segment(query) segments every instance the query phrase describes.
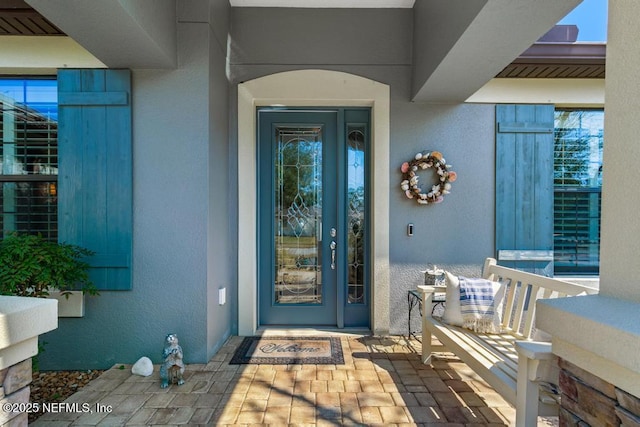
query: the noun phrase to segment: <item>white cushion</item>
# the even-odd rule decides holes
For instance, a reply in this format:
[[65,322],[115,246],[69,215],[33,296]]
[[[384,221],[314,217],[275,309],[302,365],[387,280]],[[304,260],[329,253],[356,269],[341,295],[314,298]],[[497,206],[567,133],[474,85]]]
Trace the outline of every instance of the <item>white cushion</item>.
[[460,290],[458,277],[447,271],[445,271],[445,282],[446,286],[445,303],[445,307],[443,317],[443,321],[448,324],[456,326],[462,326],[463,322],[460,303]]

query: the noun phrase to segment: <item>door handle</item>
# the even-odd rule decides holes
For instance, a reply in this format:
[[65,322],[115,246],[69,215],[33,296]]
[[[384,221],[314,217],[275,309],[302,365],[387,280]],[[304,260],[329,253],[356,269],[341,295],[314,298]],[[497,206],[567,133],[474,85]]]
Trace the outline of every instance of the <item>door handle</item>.
[[334,241],[333,240],[330,244],[331,254],[331,269],[335,271],[336,265],[335,261],[336,257],[336,251],[337,243]]

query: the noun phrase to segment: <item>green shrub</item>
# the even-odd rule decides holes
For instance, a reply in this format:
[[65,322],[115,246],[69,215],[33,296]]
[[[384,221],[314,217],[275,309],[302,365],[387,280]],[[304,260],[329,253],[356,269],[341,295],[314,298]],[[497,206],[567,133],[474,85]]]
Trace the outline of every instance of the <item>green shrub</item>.
[[78,246],[47,241],[41,235],[12,234],[5,237],[0,243],[0,294],[36,297],[44,297],[48,296],[49,287],[56,288],[63,294],[68,294],[73,290],[81,290],[91,295],[97,295],[98,291],[90,280],[88,274],[89,264],[85,261],[86,257],[93,255],[92,251]]

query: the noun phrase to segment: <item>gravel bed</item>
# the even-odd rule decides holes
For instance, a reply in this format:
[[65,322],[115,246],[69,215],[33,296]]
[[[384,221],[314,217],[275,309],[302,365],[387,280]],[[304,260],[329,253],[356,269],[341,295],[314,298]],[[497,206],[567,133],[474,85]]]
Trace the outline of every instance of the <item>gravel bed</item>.
[[[77,391],[102,374],[104,370],[89,370],[87,371],[56,371],[34,372],[31,387],[30,401],[34,403],[39,403],[62,402]],[[39,413],[29,413],[29,422],[31,423],[43,414]]]

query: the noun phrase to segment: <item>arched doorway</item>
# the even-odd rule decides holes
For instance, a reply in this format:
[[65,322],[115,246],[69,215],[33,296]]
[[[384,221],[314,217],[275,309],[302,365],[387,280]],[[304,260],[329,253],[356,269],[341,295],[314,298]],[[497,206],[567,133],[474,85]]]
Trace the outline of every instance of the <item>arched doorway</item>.
[[376,172],[370,177],[371,195],[370,211],[371,221],[371,264],[370,268],[371,310],[371,330],[377,334],[387,334],[389,329],[389,146],[389,86],[362,77],[340,72],[321,70],[298,70],[261,77],[238,85],[238,176],[240,191],[238,197],[238,292],[239,296],[238,327],[239,335],[253,335],[259,325],[258,306],[258,253],[256,243],[258,239],[258,184],[257,167],[258,161],[257,138],[257,107],[371,107],[371,168]]

